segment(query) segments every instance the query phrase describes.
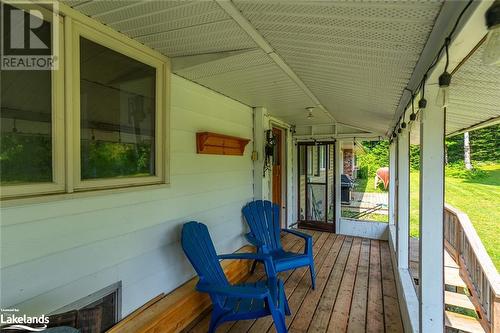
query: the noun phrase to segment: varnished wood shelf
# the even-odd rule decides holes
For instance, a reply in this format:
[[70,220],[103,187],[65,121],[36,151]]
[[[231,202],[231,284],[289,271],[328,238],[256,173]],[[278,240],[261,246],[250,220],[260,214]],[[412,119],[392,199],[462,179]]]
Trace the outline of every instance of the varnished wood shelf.
[[197,138],[197,154],[207,154],[230,155],[243,155],[246,146],[250,140],[242,138],[231,136],[210,132],[200,132],[196,134]]

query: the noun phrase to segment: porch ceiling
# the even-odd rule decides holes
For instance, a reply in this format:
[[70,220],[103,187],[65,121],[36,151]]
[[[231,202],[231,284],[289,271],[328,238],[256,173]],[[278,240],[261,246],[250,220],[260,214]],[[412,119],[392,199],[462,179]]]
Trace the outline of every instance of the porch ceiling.
[[[334,118],[341,123],[359,126],[382,136],[391,124],[403,90],[411,76],[442,6],[442,0],[405,2],[391,1],[357,2],[234,0],[233,4],[291,69]],[[272,114],[290,123],[298,125],[333,123],[332,118],[326,113],[316,109],[313,120],[308,120],[305,107],[315,105],[311,97],[264,52],[244,29],[216,1],[132,1],[66,0],[65,2],[77,10],[111,27],[172,58],[173,72],[251,106],[266,106]],[[464,102],[457,109],[457,116],[468,113]],[[464,85],[456,94],[466,95],[468,86]],[[449,128],[458,128],[463,125],[458,122]],[[462,80],[458,76],[453,83]]]
[[485,65],[482,60],[484,46],[480,46],[454,74],[450,88],[450,102],[447,111],[447,115],[446,124],[447,134],[458,132],[472,125],[483,122],[491,121],[495,119],[497,123],[500,122],[500,67]]

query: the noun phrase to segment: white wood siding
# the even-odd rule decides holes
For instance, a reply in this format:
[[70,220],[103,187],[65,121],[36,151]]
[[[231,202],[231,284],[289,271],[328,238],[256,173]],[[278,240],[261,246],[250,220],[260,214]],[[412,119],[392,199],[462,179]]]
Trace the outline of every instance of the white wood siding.
[[171,82],[171,126],[170,186],[156,189],[132,189],[128,192],[58,200],[45,203],[3,208],[1,212],[1,307],[19,307],[24,313],[49,313],[65,305],[118,281],[122,280],[122,314],[126,315],[160,292],[169,292],[194,275],[193,270],[185,259],[179,244],[181,225],[184,221],[197,220],[208,225],[219,252],[231,252],[245,244],[242,235],[246,228],[241,216],[241,207],[253,197],[252,164],[251,158],[252,142],[248,145],[243,156],[197,155],[195,133],[199,131],[212,131],[252,139],[252,108],[174,75]]

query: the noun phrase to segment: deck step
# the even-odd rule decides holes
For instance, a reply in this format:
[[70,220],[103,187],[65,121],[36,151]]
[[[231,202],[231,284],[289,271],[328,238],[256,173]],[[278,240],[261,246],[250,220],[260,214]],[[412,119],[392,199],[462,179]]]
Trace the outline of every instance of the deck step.
[[453,312],[445,311],[445,323],[446,327],[450,327],[464,332],[475,333],[485,333],[485,331],[481,325],[478,320],[472,317],[463,315]]
[[458,268],[450,267],[446,267],[445,265],[445,284],[456,287],[463,288],[467,288],[466,284],[465,283],[460,276]]
[[[465,283],[460,276],[458,268],[450,267],[445,267],[445,274],[444,278],[445,280],[445,284],[454,287],[466,289],[467,287]],[[418,264],[411,262],[410,263],[410,271],[412,278],[417,280],[419,279]]]
[[445,291],[445,304],[450,305],[466,309],[474,310],[475,312],[475,308],[473,304],[467,295],[462,294],[448,291]]

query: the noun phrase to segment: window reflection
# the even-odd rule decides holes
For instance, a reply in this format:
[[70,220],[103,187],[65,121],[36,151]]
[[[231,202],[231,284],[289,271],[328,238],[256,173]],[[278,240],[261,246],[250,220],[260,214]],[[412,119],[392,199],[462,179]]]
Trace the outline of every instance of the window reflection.
[[81,144],[81,179],[111,178],[115,177],[146,176],[155,175],[155,81],[156,69],[84,38],[80,38],[80,76]]

